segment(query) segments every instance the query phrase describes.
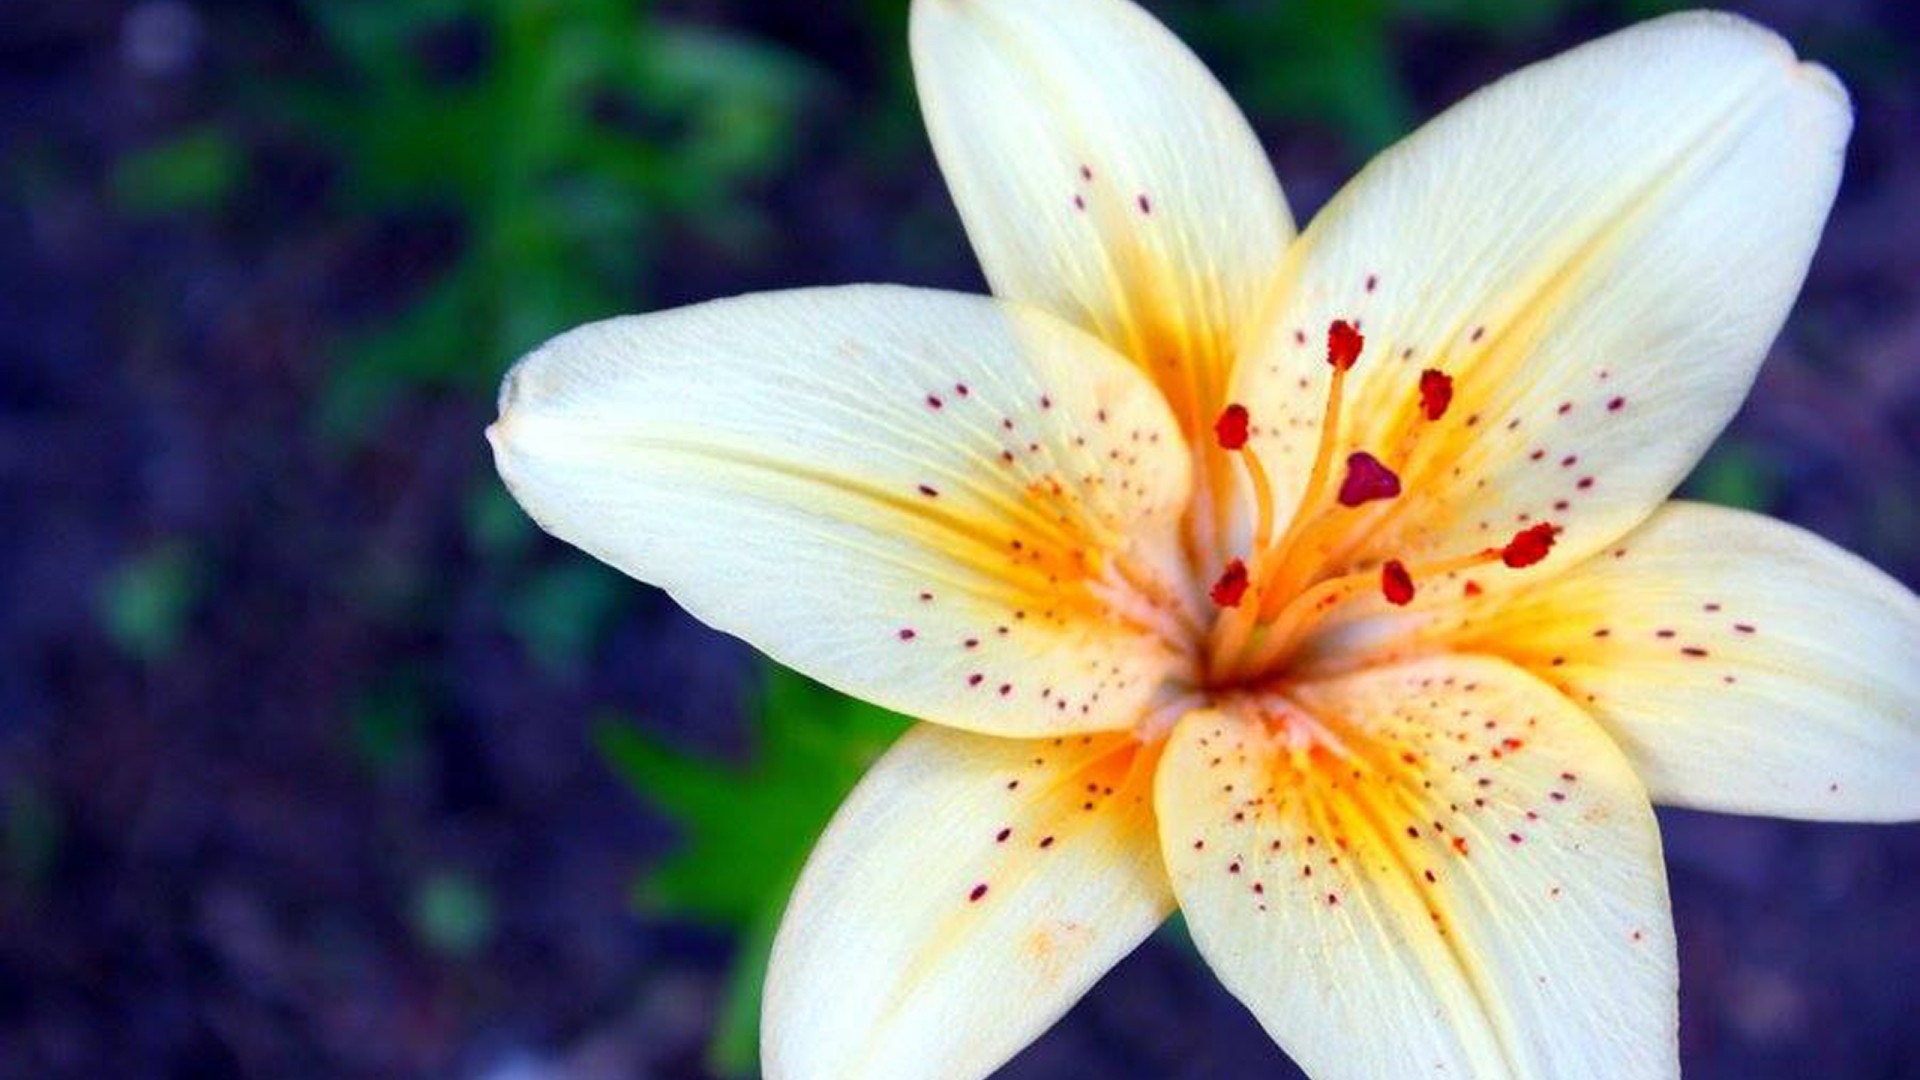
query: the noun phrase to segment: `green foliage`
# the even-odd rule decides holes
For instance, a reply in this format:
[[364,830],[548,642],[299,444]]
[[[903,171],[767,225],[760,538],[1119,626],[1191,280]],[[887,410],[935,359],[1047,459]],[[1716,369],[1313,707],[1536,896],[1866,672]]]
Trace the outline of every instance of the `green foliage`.
[[583,669],[604,629],[634,593],[632,582],[605,565],[591,560],[572,558],[534,570],[510,599],[505,616],[508,628],[548,671],[560,677],[572,676]]
[[1393,0],[1268,0],[1259,3],[1211,6],[1179,20],[1200,51],[1226,57],[1232,62],[1228,78],[1243,106],[1253,113],[1322,123],[1350,137],[1362,150],[1381,148],[1412,126],[1413,104],[1397,73],[1389,45],[1389,24],[1397,9]]
[[822,81],[810,67],[777,47],[663,21],[634,0],[310,0],[306,9],[340,72],[324,83],[268,87],[262,104],[306,140],[331,150],[342,171],[344,210],[367,218],[399,212],[446,217],[458,231],[458,249],[449,266],[395,316],[342,342],[342,361],[319,407],[321,432],[350,444],[368,435],[401,393],[420,386],[485,391],[513,357],[567,326],[629,308],[669,224],[737,245],[751,244],[758,220],[738,196],[743,184],[770,173],[786,158],[793,117]]
[[429,875],[418,884],[413,898],[412,921],[415,932],[422,942],[434,951],[453,958],[465,958],[477,954],[492,941],[496,924],[494,901],[477,879],[460,872],[438,872]]
[[50,877],[64,838],[64,822],[59,809],[43,788],[33,782],[22,782],[11,785],[4,797],[4,829],[0,833],[0,840],[4,841],[4,863],[0,863],[8,879],[23,892],[31,893],[40,890]]
[[1710,451],[1683,486],[1682,494],[1686,497],[1716,504],[1764,512],[1775,504],[1782,480],[1768,455],[1751,445],[1731,439],[1724,439]]
[[395,675],[381,685],[360,695],[351,710],[351,745],[357,757],[371,772],[385,774],[401,772],[424,756],[429,707],[425,693],[416,680]]
[[187,131],[120,158],[111,169],[110,194],[117,207],[131,216],[150,217],[212,209],[221,205],[245,177],[245,159],[232,137],[218,127],[203,127]]
[[683,842],[672,856],[652,869],[637,886],[636,900],[642,909],[662,916],[687,919],[735,931],[741,938],[722,1011],[709,1051],[710,1065],[722,1075],[745,1075],[753,1068],[760,990],[768,951],[788,894],[810,848],[837,806],[870,764],[908,725],[908,719],[830,690],[770,663],[754,714],[758,746],[751,760],[741,765],[715,761],[671,748],[625,722],[608,721],[598,731],[602,753],[634,789],[673,820],[683,833]]
[[160,543],[124,562],[110,574],[97,593],[97,611],[104,633],[118,648],[138,659],[151,662],[167,659],[179,645],[188,619],[206,587],[200,558],[191,545],[181,539]]

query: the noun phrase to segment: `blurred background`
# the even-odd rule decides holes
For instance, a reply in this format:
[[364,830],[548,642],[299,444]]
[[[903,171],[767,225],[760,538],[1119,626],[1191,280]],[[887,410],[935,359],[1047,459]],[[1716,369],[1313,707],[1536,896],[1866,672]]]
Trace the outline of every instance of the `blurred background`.
[[[902,722],[774,670],[646,590],[538,533],[502,492],[481,437],[499,375],[523,349],[581,320],[764,288],[873,279],[975,289],[982,285],[919,123],[905,51],[905,0],[275,0],[17,1],[0,5],[0,933],[0,1077],[468,1077],[504,1080],[751,1077],[760,966],[788,884],[825,815]],[[1908,0],[1760,0],[1735,4],[1841,72],[1860,109],[1847,179],[1804,297],[1744,413],[1688,486],[1693,496],[1777,513],[1848,545],[1912,584],[1920,579],[1920,39]],[[1683,1056],[1691,1078],[1920,1078],[1920,827],[1843,827],[1664,813],[1682,960]],[[1658,0],[1161,0],[1150,5],[1205,57],[1254,118],[1303,221],[1367,155],[1486,79],[1664,7]],[[1152,941],[1004,1075],[1014,1078],[1266,1078],[1296,1073],[1214,982],[1174,926]]]

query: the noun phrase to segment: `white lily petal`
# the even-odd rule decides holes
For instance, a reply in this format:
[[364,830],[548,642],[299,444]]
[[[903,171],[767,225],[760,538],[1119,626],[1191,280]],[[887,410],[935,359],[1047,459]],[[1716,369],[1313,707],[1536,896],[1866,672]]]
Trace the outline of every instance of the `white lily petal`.
[[1192,433],[1210,422],[1246,325],[1293,235],[1291,218],[1264,152],[1242,115],[1200,61],[1150,15],[1125,0],[914,0],[911,33],[916,78],[933,144],[984,270],[997,295],[1036,304],[1094,332],[1153,374]]
[[[1736,16],[1692,12],[1646,22],[1515,73],[1471,96],[1374,161],[1313,222],[1290,252],[1266,351],[1242,367],[1237,384],[1260,430],[1255,439],[1285,505],[1298,498],[1321,428],[1326,328],[1333,319],[1358,320],[1367,344],[1348,384],[1340,453],[1367,450],[1399,472],[1406,495],[1350,514],[1350,559],[1397,557],[1409,564],[1464,555],[1541,521],[1562,527],[1556,563],[1596,550],[1643,519],[1679,482],[1743,399],[1800,286],[1838,184],[1852,114],[1845,91],[1826,69],[1800,62],[1778,36]],[[1422,416],[1419,379],[1429,368],[1453,379],[1453,401],[1439,421]]]
[[1037,1037],[1164,919],[1172,907],[1153,827],[1151,777],[1155,753],[1124,735],[1077,736],[1064,740],[1003,740],[924,725],[906,735],[855,790],[819,844],[791,900],[773,951],[763,1010],[763,1055],[767,1080],[980,1080]]
[[1698,504],[1673,503],[1614,546],[1552,580],[1501,599],[1435,615],[1424,636],[1507,657],[1559,685],[1611,731],[1658,801],[1713,810],[1835,820],[1913,820],[1920,816],[1920,598],[1862,560],[1811,534],[1761,515]]
[[1658,832],[1645,792],[1600,728],[1549,687],[1508,664],[1485,658],[1444,657],[1292,688],[1287,697],[1251,697],[1184,718],[1169,742],[1156,789],[1161,835],[1174,888],[1199,950],[1231,990],[1314,1080],[1402,1080],[1411,1076],[1482,1080],[1670,1080],[1678,1075],[1676,964]]
[[1150,602],[1126,585],[1168,540],[1189,486],[1187,456],[1164,404],[1147,380],[1093,339],[1045,315],[970,296],[863,285],[752,296],[588,325],[555,339],[518,364],[502,388],[500,420],[490,431],[500,472],[527,511],[549,531],[638,578],[662,586],[695,615],[821,681],[896,710],[975,730],[1035,735],[1130,726],[1162,676],[1185,662],[1165,643],[1178,601],[1171,591]]

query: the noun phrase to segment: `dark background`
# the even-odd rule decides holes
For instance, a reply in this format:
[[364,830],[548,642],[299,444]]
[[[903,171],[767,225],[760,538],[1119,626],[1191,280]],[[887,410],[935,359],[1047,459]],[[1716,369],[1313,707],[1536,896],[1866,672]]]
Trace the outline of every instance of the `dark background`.
[[[449,0],[226,3],[6,0],[0,17],[0,1077],[749,1077],[757,964],[787,881],[824,813],[899,722],[777,673],[665,602],[534,531],[502,493],[481,438],[499,373],[526,346],[585,318],[776,286],[875,279],[978,289],[980,282],[916,117],[899,0],[780,4],[727,0]],[[1737,4],[1843,75],[1860,110],[1844,188],[1806,291],[1749,404],[1688,490],[1805,523],[1912,582],[1920,579],[1920,42],[1904,0],[1765,0]],[[1690,1078],[1920,1078],[1920,827],[1827,826],[1664,813],[1682,962],[1683,1053]],[[1661,8],[1648,0],[1256,0],[1162,3],[1152,6],[1204,55],[1256,120],[1302,221],[1375,149],[1489,77]],[[1197,961],[1175,927],[1143,948],[1005,1075],[1026,1078],[1289,1077],[1292,1069]]]

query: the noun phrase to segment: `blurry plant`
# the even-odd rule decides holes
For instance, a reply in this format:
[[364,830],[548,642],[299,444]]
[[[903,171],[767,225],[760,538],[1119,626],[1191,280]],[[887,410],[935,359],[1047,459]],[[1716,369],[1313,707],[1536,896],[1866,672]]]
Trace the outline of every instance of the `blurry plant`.
[[23,894],[31,894],[43,888],[52,873],[64,837],[64,825],[59,808],[43,787],[30,781],[11,784],[4,798],[4,829],[0,833],[0,840],[4,841],[4,863],[0,863],[6,879]]
[[492,899],[476,879],[459,872],[438,872],[429,875],[418,884],[413,901],[412,919],[416,934],[431,949],[448,957],[462,958],[474,955],[486,946],[493,936],[496,919]]
[[451,386],[484,393],[507,362],[560,327],[634,307],[633,293],[658,252],[658,231],[666,219],[736,245],[750,241],[757,218],[736,199],[742,184],[773,171],[786,156],[793,114],[813,93],[819,77],[803,61],[775,47],[661,21],[635,0],[425,0],[408,4],[309,0],[306,10],[338,70],[326,81],[269,89],[268,105],[338,159],[347,211],[368,219],[397,211],[447,215],[458,233],[458,253],[430,284],[391,320],[352,337],[319,409],[322,432],[349,443],[367,435],[399,394],[414,386]]
[[1765,451],[1750,444],[1728,438],[1712,449],[1688,479],[1682,490],[1683,496],[1706,502],[1765,512],[1776,505],[1781,479],[1770,457]]
[[633,594],[632,581],[602,564],[570,560],[536,567],[518,583],[505,611],[506,627],[550,674],[570,678],[583,670],[595,644]]
[[110,176],[110,194],[121,211],[133,217],[151,217],[208,210],[221,205],[245,177],[246,161],[232,135],[217,127],[208,126],[189,130],[133,152],[115,162]]
[[720,1076],[746,1076],[755,1068],[761,985],[772,940],[787,898],[810,849],[843,798],[868,766],[910,723],[903,717],[828,689],[786,669],[768,663],[753,719],[758,746],[750,762],[739,766],[676,750],[622,721],[607,721],[599,730],[601,751],[630,786],[678,825],[684,841],[674,854],[647,873],[636,888],[636,903],[651,914],[689,920],[733,931],[740,937],[721,1010],[709,1045],[708,1066]]
[[205,581],[199,556],[189,544],[179,539],[160,543],[128,559],[109,575],[97,593],[98,616],[105,634],[116,646],[135,658],[151,662],[166,659],[177,648],[191,612],[203,592]]
[[[1405,25],[1417,25],[1508,42],[1534,40],[1576,5],[1577,0],[1250,0],[1244,3],[1183,5],[1168,11],[1169,20],[1203,45],[1200,52],[1228,59],[1229,83],[1254,114],[1321,124],[1351,140],[1361,153],[1374,153],[1410,130],[1416,110],[1394,45]],[[1644,18],[1683,6],[1675,0],[1609,0],[1609,5],[1627,19]]]

